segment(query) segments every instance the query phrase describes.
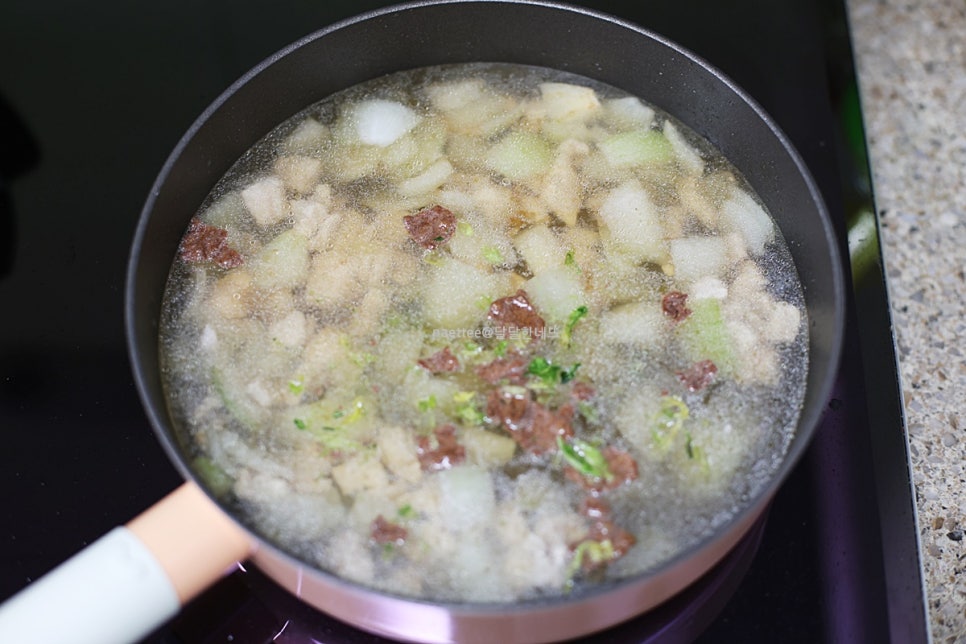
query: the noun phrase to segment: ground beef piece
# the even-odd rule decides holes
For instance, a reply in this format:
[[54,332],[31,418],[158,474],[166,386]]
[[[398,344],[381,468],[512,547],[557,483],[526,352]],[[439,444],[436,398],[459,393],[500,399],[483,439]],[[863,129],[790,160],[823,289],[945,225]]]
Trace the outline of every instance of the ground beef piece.
[[637,464],[633,457],[627,452],[613,447],[606,447],[603,451],[603,455],[614,478],[615,484],[612,481],[612,486],[615,487],[627,482],[637,479],[639,474]]
[[526,358],[519,354],[514,353],[503,357],[497,358],[487,364],[477,367],[476,372],[479,377],[490,384],[497,385],[504,381],[514,385],[522,385],[525,381],[529,364]]
[[662,301],[662,309],[663,313],[675,322],[681,322],[691,314],[691,310],[687,306],[687,294],[676,291],[670,291],[663,296]]
[[433,250],[450,239],[455,234],[457,227],[457,222],[453,213],[444,207],[438,205],[425,209],[413,215],[404,216],[404,223],[412,240],[426,249]]
[[542,454],[557,450],[557,437],[568,438],[574,435],[572,423],[574,409],[567,403],[554,411],[531,399],[529,393],[519,393],[499,389],[495,389],[488,395],[486,415],[499,423],[522,448],[535,454]]
[[457,371],[460,365],[458,358],[454,356],[448,346],[425,359],[418,360],[418,364],[432,373],[436,374]]
[[191,263],[203,263],[210,262],[227,269],[239,266],[243,263],[243,259],[239,252],[228,245],[227,240],[227,230],[206,224],[197,218],[193,218],[180,246],[180,255],[183,261]]
[[372,540],[378,544],[391,544],[402,545],[408,536],[408,531],[404,527],[386,520],[381,514],[372,523],[370,535]]
[[532,419],[531,399],[528,392],[522,392],[494,389],[489,394],[487,400],[486,415],[498,423],[506,430],[512,433],[531,423]]
[[598,520],[592,524],[586,539],[602,542],[610,540],[614,553],[614,558],[618,558],[627,553],[636,542],[634,535],[608,520]]
[[421,436],[417,438],[417,456],[423,471],[436,471],[450,468],[465,460],[465,448],[457,442],[455,427],[451,425],[444,425],[435,429],[433,437]]
[[713,383],[718,370],[715,364],[710,360],[703,360],[694,364],[686,370],[675,374],[678,378],[687,388],[691,392],[696,392],[701,390]]
[[536,311],[529,300],[527,294],[522,290],[518,290],[516,294],[495,300],[489,307],[488,317],[504,335],[521,332],[529,335],[531,339],[542,337],[545,327],[545,321]]
[[591,400],[596,394],[596,389],[588,383],[584,381],[574,381],[571,387],[571,397],[578,401],[585,402]]
[[583,499],[579,510],[581,514],[589,518],[596,519],[609,519],[611,515],[611,506],[602,498],[598,494],[593,494],[587,496]]
[[614,523],[608,518],[600,518],[593,521],[584,539],[571,545],[571,549],[575,550],[582,544],[593,541],[599,543],[610,542],[611,550],[609,558],[596,558],[586,551],[584,552],[580,562],[581,570],[585,573],[591,573],[605,567],[612,561],[625,555],[636,542],[635,536]]

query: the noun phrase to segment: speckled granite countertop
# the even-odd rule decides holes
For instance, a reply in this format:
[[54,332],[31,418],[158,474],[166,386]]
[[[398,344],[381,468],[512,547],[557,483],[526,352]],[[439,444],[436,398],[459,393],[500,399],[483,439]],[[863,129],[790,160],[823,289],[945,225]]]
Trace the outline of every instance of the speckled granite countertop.
[[931,632],[935,643],[966,642],[966,493],[966,363],[963,343],[966,338],[966,3],[961,0],[849,0],[848,5],[881,232],[882,248],[894,322],[915,489]]

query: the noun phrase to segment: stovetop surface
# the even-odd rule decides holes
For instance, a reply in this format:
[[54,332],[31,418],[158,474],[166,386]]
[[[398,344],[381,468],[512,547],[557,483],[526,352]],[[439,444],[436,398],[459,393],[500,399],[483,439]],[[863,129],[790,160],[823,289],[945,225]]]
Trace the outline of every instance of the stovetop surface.
[[[219,93],[261,59],[299,37],[349,15],[388,4],[383,2],[271,3],[179,0],[145,6],[111,0],[84,4],[12,0],[0,12],[0,184],[0,499],[0,599],[6,598],[114,526],[130,519],[181,482],[155,439],[137,397],[125,353],[122,320],[124,270],[136,220],[156,174],[181,134]],[[741,582],[692,618],[696,625],[645,635],[628,627],[609,633],[609,641],[684,641],[701,634],[698,641],[867,642],[927,642],[911,500],[884,288],[875,267],[856,278],[849,311],[846,350],[833,400],[811,447],[779,493],[746,560],[734,563]],[[718,67],[759,102],[791,139],[819,184],[847,255],[846,230],[855,211],[872,203],[860,141],[856,147],[854,87],[845,11],[837,0],[738,0],[732,3],[656,0],[647,3],[585,2],[577,4],[625,18],[680,43]],[[266,607],[252,584],[258,573],[239,573],[226,579],[147,641],[157,643],[271,640],[260,630],[278,615],[258,616]],[[377,640],[349,632],[325,642]]]

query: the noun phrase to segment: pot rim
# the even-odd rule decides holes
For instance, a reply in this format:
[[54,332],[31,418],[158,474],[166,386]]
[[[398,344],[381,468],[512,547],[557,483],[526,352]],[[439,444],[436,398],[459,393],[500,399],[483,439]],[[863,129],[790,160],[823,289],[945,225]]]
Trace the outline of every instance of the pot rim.
[[827,402],[832,390],[844,342],[845,306],[845,284],[839,244],[824,201],[808,168],[790,140],[758,102],[722,72],[699,55],[671,40],[642,26],[601,11],[550,0],[415,0],[367,11],[325,26],[302,37],[268,56],[241,76],[208,105],[181,137],[163,164],[140,214],[128,263],[125,288],[125,333],[135,384],[153,430],[172,464],[186,480],[194,481],[257,544],[256,561],[261,557],[284,562],[292,568],[311,572],[348,591],[399,600],[410,604],[438,607],[455,614],[492,615],[502,616],[570,605],[622,593],[629,587],[663,575],[704,552],[714,550],[714,563],[726,554],[738,539],[738,534],[720,553],[714,544],[737,525],[748,526],[761,516],[808,446],[825,408],[817,405],[802,409],[796,432],[805,438],[792,440],[779,466],[744,508],[682,552],[653,568],[619,580],[564,596],[512,603],[440,602],[397,595],[368,587],[319,569],[290,554],[237,518],[234,512],[215,496],[188,465],[186,456],[178,446],[166,411],[153,402],[152,383],[147,381],[143,355],[138,340],[143,330],[139,327],[138,302],[138,272],[147,243],[147,229],[158,198],[186,149],[191,145],[200,130],[245,87],[280,61],[313,42],[351,26],[394,14],[448,5],[520,5],[579,14],[591,19],[610,23],[654,41],[696,64],[728,88],[733,95],[747,106],[770,131],[794,165],[812,200],[832,262],[831,278],[834,303],[830,324],[835,330],[827,351],[829,358],[822,373],[810,377],[810,384],[818,381],[818,389],[810,394]]

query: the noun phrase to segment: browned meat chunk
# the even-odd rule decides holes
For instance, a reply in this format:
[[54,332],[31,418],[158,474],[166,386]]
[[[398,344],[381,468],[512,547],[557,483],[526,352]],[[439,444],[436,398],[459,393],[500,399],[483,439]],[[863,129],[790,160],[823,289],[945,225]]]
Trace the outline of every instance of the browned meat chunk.
[[541,454],[557,450],[557,437],[568,438],[574,435],[572,424],[573,407],[568,404],[552,410],[531,399],[529,393],[524,394],[495,388],[488,396],[486,415],[501,425],[522,448],[536,454]]
[[448,469],[465,460],[465,448],[457,442],[455,427],[451,425],[446,425],[436,428],[433,437],[421,436],[417,438],[417,456],[423,471],[434,471]]
[[594,494],[585,497],[582,502],[580,508],[580,512],[585,516],[594,519],[609,519],[611,515],[611,507],[605,500],[598,495]]
[[479,377],[490,384],[496,385],[504,382],[515,385],[522,385],[525,381],[529,364],[526,358],[519,354],[514,353],[509,355],[495,359],[487,364],[477,367],[476,372]]
[[575,381],[572,386],[571,391],[571,396],[576,400],[584,402],[591,400],[596,394],[596,389],[588,383],[584,381]]
[[542,336],[545,326],[545,321],[536,311],[529,300],[527,294],[522,290],[518,290],[516,294],[495,300],[489,307],[488,318],[496,324],[505,333],[521,332],[530,334],[531,339]]
[[239,266],[243,263],[243,259],[239,252],[228,245],[227,240],[227,230],[206,224],[197,218],[193,218],[180,246],[180,255],[183,261],[191,263],[199,263],[210,262],[227,269]]
[[422,367],[435,374],[458,371],[460,364],[458,358],[454,356],[448,346],[424,359],[419,360],[418,364]]
[[404,223],[412,240],[426,249],[433,250],[450,239],[455,234],[457,227],[457,222],[453,213],[444,207],[438,205],[425,209],[413,215],[404,216]]
[[662,309],[663,313],[675,322],[681,322],[691,314],[691,310],[687,306],[687,294],[676,291],[670,291],[663,296],[662,301]]
[[593,523],[588,534],[587,538],[599,542],[610,541],[614,551],[614,558],[618,558],[627,553],[636,542],[634,535],[608,520],[600,520]]
[[679,380],[692,392],[700,391],[709,385],[714,381],[718,370],[715,364],[710,360],[703,360],[694,364],[685,371],[676,373]]
[[373,541],[379,544],[391,544],[402,545],[408,536],[408,531],[404,527],[386,520],[381,514],[372,523],[370,536]]

